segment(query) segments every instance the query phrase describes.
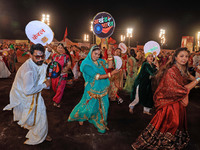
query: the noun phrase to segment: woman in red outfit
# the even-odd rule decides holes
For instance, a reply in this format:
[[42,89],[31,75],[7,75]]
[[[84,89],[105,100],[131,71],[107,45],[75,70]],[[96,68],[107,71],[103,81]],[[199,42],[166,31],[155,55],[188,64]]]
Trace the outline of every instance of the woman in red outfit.
[[60,102],[62,98],[63,94],[66,84],[68,75],[68,71],[71,67],[71,58],[69,52],[65,49],[63,44],[61,43],[59,43],[57,47],[57,51],[58,53],[53,54],[52,59],[54,61],[58,62],[61,66],[62,69],[61,74],[60,76],[56,78],[52,78],[51,83],[52,81],[52,88],[56,94],[55,95],[53,98],[54,103],[54,107],[55,106],[59,108],[60,106]]
[[[199,83],[200,78],[195,79],[192,75],[189,74],[188,70],[188,65],[189,51],[185,48],[180,48],[176,50],[173,56],[171,63],[167,64],[164,71],[163,69],[158,76],[158,80],[161,76],[162,78],[154,95],[155,106],[157,109],[155,115],[149,124],[146,128],[132,145],[132,149],[155,149],[153,150],[162,149],[172,149],[170,150],[180,149],[184,148],[189,142],[189,135],[187,131],[186,111],[186,107],[188,104],[188,95],[190,91],[195,85]],[[190,83],[187,81],[190,80]]]

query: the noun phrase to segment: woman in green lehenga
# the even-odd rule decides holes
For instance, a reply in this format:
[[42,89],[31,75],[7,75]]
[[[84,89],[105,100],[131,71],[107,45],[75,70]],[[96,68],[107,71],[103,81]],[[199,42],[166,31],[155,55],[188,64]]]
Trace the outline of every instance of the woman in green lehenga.
[[131,48],[130,53],[130,57],[127,62],[127,72],[128,72],[125,85],[124,88],[124,90],[130,93],[132,90],[132,88],[134,84],[134,82],[137,76],[137,63],[135,58],[136,56],[136,54],[133,48],[132,50]]
[[[112,61],[109,61],[107,65],[104,60],[99,58],[101,52],[99,47],[95,46],[93,46],[87,56],[83,61],[80,66],[80,70],[83,74],[83,75],[85,82],[85,86],[84,93],[81,100],[75,107],[72,111],[68,119],[68,121],[79,121],[79,125],[83,125],[83,121],[87,120],[91,123],[97,128],[100,133],[105,133],[106,129],[108,129],[107,126],[107,117],[109,105],[108,94],[108,88],[110,84],[109,80],[108,78],[120,71],[118,70],[114,70],[106,75],[105,68],[113,66],[112,65]],[[112,60],[111,52],[108,57]]]

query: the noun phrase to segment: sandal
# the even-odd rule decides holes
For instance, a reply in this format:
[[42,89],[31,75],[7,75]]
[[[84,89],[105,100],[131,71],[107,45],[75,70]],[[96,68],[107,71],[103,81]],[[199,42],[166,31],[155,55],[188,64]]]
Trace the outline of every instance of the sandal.
[[60,108],[61,106],[61,105],[54,102],[53,104],[55,107]]

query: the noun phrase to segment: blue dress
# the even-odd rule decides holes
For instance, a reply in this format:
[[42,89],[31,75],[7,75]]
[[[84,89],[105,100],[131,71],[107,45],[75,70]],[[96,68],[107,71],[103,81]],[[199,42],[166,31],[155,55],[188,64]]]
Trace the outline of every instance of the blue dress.
[[102,79],[96,80],[96,75],[99,74],[101,75],[106,74],[105,69],[106,67],[107,69],[107,65],[103,59],[98,59],[97,61],[98,65],[94,63],[91,57],[92,52],[95,47],[96,46],[93,46],[87,56],[83,61],[81,64],[80,69],[83,75],[85,82],[85,86],[84,93],[81,100],[75,107],[72,111],[68,119],[68,121],[84,121],[88,120],[91,123],[97,128],[99,132],[104,133],[105,133],[106,129],[108,129],[107,126],[107,117],[109,105],[108,94],[108,88],[110,84],[109,79]]

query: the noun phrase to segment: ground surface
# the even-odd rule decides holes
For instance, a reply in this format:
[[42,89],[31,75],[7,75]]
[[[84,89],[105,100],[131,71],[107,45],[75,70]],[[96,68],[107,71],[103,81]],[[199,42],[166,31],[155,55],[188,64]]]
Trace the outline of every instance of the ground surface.
[[[53,138],[53,142],[44,142],[36,146],[32,146],[24,145],[23,143],[25,140],[25,136],[28,130],[26,130],[17,125],[17,123],[13,121],[13,116],[12,111],[1,111],[9,102],[9,94],[15,74],[12,74],[12,76],[6,79],[0,79],[0,150],[8,149],[33,150],[61,150],[59,149],[76,150],[131,150],[130,144],[135,141],[135,140],[150,121],[153,116],[149,116],[142,113],[143,108],[139,104],[135,109],[133,115],[129,114],[128,109],[129,100],[129,96],[121,90],[119,95],[124,99],[124,103],[120,104],[120,105],[115,102],[110,102],[109,112],[108,117],[108,126],[110,130],[103,134],[98,133],[96,128],[91,124],[85,122],[83,126],[79,126],[78,122],[67,122],[68,117],[70,113],[74,107],[79,101],[83,93],[84,85],[83,78],[75,82],[72,88],[66,88],[62,99],[61,108],[55,108],[52,104],[52,98],[54,94],[52,90],[43,90],[42,94],[47,108],[47,112],[49,128],[49,135]],[[200,89],[193,89],[190,94],[190,102],[187,108],[187,112],[188,128],[191,140],[186,150],[200,150]],[[18,63],[18,67],[22,64]]]

